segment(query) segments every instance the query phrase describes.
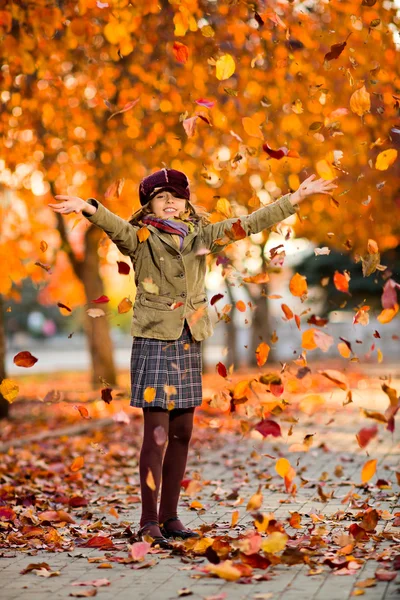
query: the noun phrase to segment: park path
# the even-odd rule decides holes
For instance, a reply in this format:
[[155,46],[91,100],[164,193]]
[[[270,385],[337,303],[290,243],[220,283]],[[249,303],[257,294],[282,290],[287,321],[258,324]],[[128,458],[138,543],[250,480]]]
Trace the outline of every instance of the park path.
[[[400,451],[397,433],[392,434],[380,426],[378,435],[362,451],[354,438],[361,426],[371,426],[375,421],[360,420],[359,407],[330,404],[324,410],[311,415],[301,414],[289,441],[287,435],[289,424],[285,428],[283,437],[261,439],[225,430],[223,418],[196,411],[196,430],[191,444],[186,478],[202,482],[194,496],[181,491],[180,515],[187,526],[203,529],[204,535],[211,537],[229,535],[233,537],[254,531],[254,520],[245,505],[260,486],[263,497],[260,513],[273,513],[293,540],[309,533],[314,522],[313,535],[319,535],[319,542],[309,564],[303,563],[270,565],[266,570],[254,568],[252,576],[230,581],[212,576],[200,570],[209,563],[206,556],[164,552],[146,555],[144,563],[119,564],[112,557],[129,557],[127,538],[121,533],[129,527],[135,533],[139,520],[137,451],[139,446],[140,421],[137,417],[124,430],[116,423],[98,433],[91,443],[96,445],[95,459],[86,465],[85,482],[90,488],[90,506],[70,511],[76,523],[69,531],[111,536],[118,550],[111,551],[85,547],[69,537],[70,543],[64,551],[51,552],[41,549],[40,539],[36,547],[0,547],[1,600],[60,600],[78,592],[91,593],[104,600],[167,600],[187,596],[196,600],[284,600],[343,600],[360,594],[367,600],[393,600],[399,597],[400,576],[391,581],[376,581],[376,569],[392,570],[394,556],[400,552],[400,529],[393,515],[399,515],[399,488],[395,473],[400,471]],[[383,515],[369,540],[353,551],[353,569],[339,568],[332,563],[339,547],[332,544],[332,533],[345,533],[361,509],[345,499],[351,491]],[[22,469],[33,457],[45,470],[49,447],[44,441],[24,448],[15,448],[11,453]],[[281,479],[274,470],[276,458],[287,457],[296,471],[297,494],[293,496],[286,493]],[[369,486],[359,488],[361,468],[369,457],[377,460],[377,471]],[[307,452],[288,452],[288,444],[301,442],[307,434],[313,434],[313,443]],[[48,570],[20,574],[29,564],[47,562]],[[302,530],[292,528],[287,521],[293,512],[300,513]],[[73,586],[74,582],[102,580],[110,582],[101,586]],[[231,529],[233,511],[239,511],[238,523]],[[380,487],[375,484],[380,479],[389,483]],[[76,438],[74,450],[82,451]],[[201,505],[196,508],[191,507],[194,500]],[[117,514],[110,514],[110,507],[116,508]],[[56,443],[62,444],[67,442],[61,438]]]

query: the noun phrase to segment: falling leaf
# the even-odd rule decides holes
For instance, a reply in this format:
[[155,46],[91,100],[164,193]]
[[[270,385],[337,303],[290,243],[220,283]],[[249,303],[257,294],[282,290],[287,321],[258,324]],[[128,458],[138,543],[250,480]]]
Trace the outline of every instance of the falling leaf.
[[276,472],[282,477],[285,477],[291,469],[291,465],[289,461],[285,458],[279,458],[276,463],[275,468]]
[[184,64],[187,62],[189,54],[189,50],[187,46],[184,44],[177,41],[175,41],[173,45],[173,53],[176,60],[181,63]]
[[107,121],[111,120],[113,117],[119,114],[126,112],[131,109],[139,102],[139,98],[137,99],[129,102],[120,110],[115,112],[108,117]]
[[399,310],[399,304],[396,303],[394,307],[392,308],[383,309],[381,312],[377,317],[377,319],[380,323],[385,324],[390,322],[397,314]]
[[10,404],[14,401],[17,396],[19,391],[19,387],[13,380],[5,378],[0,384],[0,393]]
[[270,419],[265,419],[260,422],[255,426],[255,430],[256,430],[262,434],[264,438],[271,434],[274,437],[278,437],[282,435],[280,425],[274,421]]
[[260,127],[252,118],[248,117],[244,117],[243,119],[242,117],[242,124],[245,131],[248,135],[259,138],[259,139],[263,139],[263,135],[260,129]]
[[350,278],[348,274],[346,273],[343,274],[337,271],[336,270],[333,278],[333,282],[336,288],[339,291],[346,293],[349,293],[349,282]]
[[363,448],[367,446],[371,439],[375,437],[377,435],[378,431],[378,427],[376,425],[369,428],[362,428],[356,435],[357,440],[360,447]]
[[258,366],[260,367],[264,365],[268,358],[270,347],[265,342],[261,342],[258,346],[255,353]]
[[29,351],[21,351],[14,356],[13,362],[18,366],[28,368],[33,366],[38,360],[37,358],[32,355]]
[[231,523],[230,527],[233,528],[235,527],[238,521],[239,517],[239,512],[240,511],[236,510],[232,512]]
[[269,274],[267,273],[259,273],[259,274],[252,276],[243,278],[243,281],[247,283],[255,283],[260,284],[267,283],[269,280]]
[[182,122],[186,135],[190,138],[194,136],[196,132],[196,125],[198,118],[197,114],[194,116],[186,119]]
[[167,434],[163,426],[159,425],[153,429],[153,436],[155,441],[157,445],[161,446],[164,445],[167,439]]
[[251,511],[258,510],[261,506],[263,501],[263,497],[259,487],[257,492],[251,497],[247,504],[246,509],[247,511]]
[[289,150],[285,145],[281,147],[276,150],[272,149],[268,144],[269,143],[264,143],[262,147],[265,152],[272,158],[280,160],[285,157],[294,158],[301,158],[297,151],[293,150]]
[[102,309],[98,308],[90,308],[85,312],[92,318],[96,318],[100,317],[105,316],[105,312]]
[[146,387],[146,388],[144,391],[143,395],[145,402],[150,403],[155,399],[156,395],[156,389],[153,387]]
[[316,163],[316,170],[319,176],[324,179],[329,180],[333,179],[335,177],[335,173],[328,161],[324,159],[320,160]]
[[146,485],[153,491],[157,490],[156,489],[155,481],[153,475],[152,470],[151,472],[150,466],[148,469],[148,473],[146,479]]
[[141,283],[145,291],[154,294],[158,295],[159,293],[159,288],[153,281],[150,277],[148,277],[143,279]]
[[308,293],[306,277],[296,273],[291,279],[289,285],[289,289],[292,294],[297,297],[301,297]]
[[225,80],[230,78],[234,74],[235,70],[235,62],[233,58],[230,54],[224,54],[217,60],[215,65],[216,67],[216,76],[218,80]]
[[117,261],[118,271],[119,274],[128,275],[130,272],[130,267],[126,262],[122,261]]
[[310,416],[322,409],[325,405],[325,399],[321,395],[317,394],[309,394],[300,401],[299,406],[300,410],[306,414]]
[[215,104],[215,101],[208,100],[203,98],[200,98],[194,101],[200,105],[204,106],[208,108],[213,108]]
[[375,164],[375,168],[382,171],[387,169],[394,163],[397,158],[398,153],[396,149],[388,149],[378,154]]
[[218,362],[216,366],[216,369],[218,373],[221,377],[226,378],[228,373],[227,372],[226,366],[223,363],[219,362]]
[[123,186],[124,188],[125,179],[123,178],[119,178],[110,185],[107,189],[104,195],[105,200],[111,200],[115,198],[119,198],[122,192]]
[[369,112],[371,107],[370,94],[366,90],[365,85],[355,91],[350,98],[350,107],[353,112],[362,117],[366,112]]
[[121,314],[127,313],[132,307],[132,301],[128,298],[123,298],[118,305],[118,313]]
[[368,482],[374,475],[376,471],[377,460],[375,459],[371,459],[373,460],[369,460],[363,465],[361,475],[361,481],[364,483]]
[[150,235],[150,231],[146,226],[142,226],[137,232],[137,236],[140,243],[141,243],[147,240]]
[[236,302],[236,308],[241,312],[245,312],[246,310],[246,304],[242,301],[240,300]]
[[[92,300],[91,302],[96,303],[107,303],[110,301],[109,297],[105,295],[101,295],[101,296],[97,298]],[[64,306],[64,308],[68,308],[66,307]],[[67,309],[70,310],[72,309]]]

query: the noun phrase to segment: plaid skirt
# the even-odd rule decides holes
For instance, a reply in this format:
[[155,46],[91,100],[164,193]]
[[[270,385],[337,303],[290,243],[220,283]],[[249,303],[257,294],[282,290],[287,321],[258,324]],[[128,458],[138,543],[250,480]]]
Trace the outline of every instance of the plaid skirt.
[[[130,406],[139,407],[148,407],[155,406],[167,409],[180,408],[187,408],[202,405],[202,366],[201,341],[197,341],[192,338],[186,319],[180,339],[170,341],[140,337],[133,337],[131,360],[131,395]],[[155,398],[150,403],[144,399],[144,393],[147,387],[156,389]],[[163,386],[174,386],[175,390],[171,387],[165,390]]]

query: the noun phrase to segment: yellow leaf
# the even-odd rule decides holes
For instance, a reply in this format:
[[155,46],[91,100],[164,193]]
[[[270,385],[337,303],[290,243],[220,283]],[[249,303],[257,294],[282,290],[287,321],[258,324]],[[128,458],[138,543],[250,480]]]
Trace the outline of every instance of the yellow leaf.
[[299,408],[306,414],[310,416],[323,407],[325,403],[325,399],[321,395],[317,394],[310,394],[301,400],[299,404]]
[[289,461],[285,458],[279,458],[276,463],[275,467],[276,473],[282,477],[285,477],[289,472],[291,468],[291,465]]
[[377,352],[377,359],[378,363],[381,363],[383,359],[383,354],[382,352],[378,347]]
[[215,539],[207,537],[203,538],[199,539],[195,544],[192,549],[195,554],[204,554],[209,547],[213,545]]
[[216,62],[216,76],[218,80],[226,80],[234,74],[235,70],[235,62],[233,58],[230,54],[223,54]]
[[314,338],[314,329],[309,329],[305,331],[304,331],[302,335],[302,348],[304,348],[308,350],[312,350],[318,347],[317,346],[317,345]]
[[370,94],[366,90],[365,85],[354,92],[350,98],[350,107],[353,112],[360,116],[361,116],[365,113],[370,111],[371,104],[370,99]]
[[75,472],[81,469],[84,465],[84,458],[82,457],[78,457],[74,459],[70,467],[70,470],[74,472]]
[[156,395],[156,389],[152,387],[147,387],[144,392],[144,400],[149,403],[151,403],[154,399]]
[[154,479],[152,472],[150,468],[148,468],[148,473],[146,479],[146,483],[149,488],[153,491],[157,490],[156,489],[156,487]]
[[376,471],[377,460],[375,459],[371,459],[373,460],[369,460],[363,465],[361,475],[361,481],[364,483],[368,482],[374,475]]
[[386,309],[383,309],[382,312],[378,315],[377,319],[380,323],[385,324],[390,322],[395,316],[398,313],[399,309],[399,305],[396,303],[394,307]]
[[291,293],[295,296],[300,297],[307,293],[308,289],[307,288],[307,283],[306,278],[298,273],[296,273],[291,279],[289,285],[289,289]]
[[143,242],[150,236],[150,232],[148,228],[145,225],[138,230],[137,235],[139,242]]
[[275,520],[275,517],[273,513],[267,513],[269,514],[262,513],[262,516],[258,513],[256,518],[254,522],[254,524],[256,528],[259,533],[264,533],[268,527],[269,523],[271,519]]
[[341,342],[337,345],[338,349],[338,350],[342,357],[347,358],[349,358],[351,351],[347,344],[343,342]]
[[379,170],[387,170],[389,166],[391,166],[395,162],[398,153],[396,149],[389,149],[382,152],[377,156],[375,164],[375,168]]
[[261,547],[263,551],[271,554],[275,554],[283,550],[286,546],[288,539],[288,535],[284,533],[280,532],[273,532],[262,542]]
[[247,511],[252,510],[257,510],[261,507],[263,499],[263,497],[259,489],[250,499],[247,505],[246,509]]
[[0,385],[0,392],[5,399],[10,403],[14,401],[18,394],[19,390],[19,386],[13,381],[9,379],[3,379]]
[[265,342],[261,342],[263,343],[260,343],[256,350],[256,358],[258,366],[263,366],[265,363],[267,359],[269,354],[270,348]]
[[263,139],[263,135],[258,124],[251,118],[249,117],[246,117],[242,118],[242,124],[245,131],[248,135],[259,138],[259,139]]
[[233,215],[231,206],[229,202],[226,198],[219,198],[216,205],[216,210],[227,218],[231,218]]
[[240,399],[246,397],[247,397],[247,395],[250,391],[249,385],[249,381],[247,380],[242,380],[235,385],[233,392],[233,398],[236,399]]
[[324,158],[316,163],[316,169],[319,176],[324,179],[329,180],[334,178],[335,174],[333,170],[329,164]]
[[216,575],[219,577],[224,579],[228,581],[235,581],[241,577],[241,571],[232,565],[232,560],[226,560],[219,563],[220,564],[212,565],[207,565],[207,571]]
[[141,283],[144,290],[150,293],[157,294],[158,296],[159,292],[159,288],[153,281],[150,277],[146,277]]

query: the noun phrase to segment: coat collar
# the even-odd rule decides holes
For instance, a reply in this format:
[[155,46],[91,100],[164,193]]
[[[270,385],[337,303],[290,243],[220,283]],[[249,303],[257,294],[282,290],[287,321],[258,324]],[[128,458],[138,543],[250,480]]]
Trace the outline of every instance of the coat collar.
[[146,225],[146,226],[150,231],[154,233],[165,243],[175,250],[176,253],[182,253],[185,249],[197,235],[199,232],[199,228],[196,224],[194,231],[189,233],[184,237],[183,242],[182,248],[179,250],[175,244],[170,234],[161,230],[150,224]]

